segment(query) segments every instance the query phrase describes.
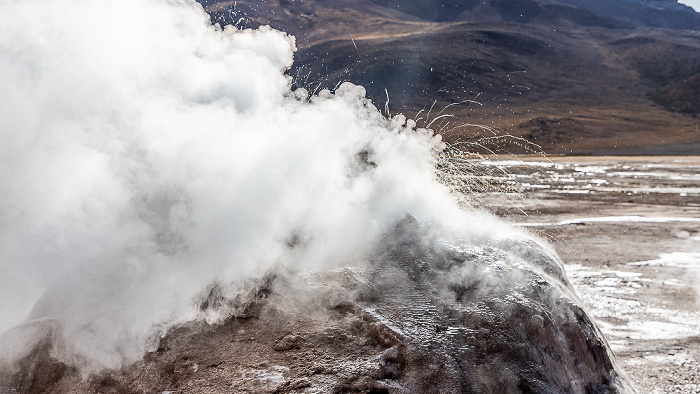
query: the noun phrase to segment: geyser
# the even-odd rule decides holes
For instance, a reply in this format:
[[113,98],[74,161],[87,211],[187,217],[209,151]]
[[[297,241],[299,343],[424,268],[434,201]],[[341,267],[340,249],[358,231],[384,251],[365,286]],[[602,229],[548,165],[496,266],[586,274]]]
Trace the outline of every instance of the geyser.
[[[387,120],[364,96],[364,88],[350,84],[312,96],[302,90],[290,91],[291,81],[283,72],[293,63],[294,38],[268,28],[241,31],[212,25],[199,4],[184,0],[29,0],[20,2],[4,0],[0,3],[0,138],[0,269],[0,330],[5,332],[0,343],[1,384],[33,388],[27,362],[45,345],[50,359],[67,367],[57,377],[97,374],[132,364],[160,346],[162,338],[174,329],[196,323],[222,323],[247,311],[262,287],[302,309],[325,308],[297,278],[354,266],[367,279],[344,281],[347,295],[327,297],[384,325],[382,293],[398,292],[405,283],[427,303],[459,304],[486,297],[500,322],[510,315],[508,289],[517,289],[523,298],[544,297],[536,309],[552,315],[532,319],[546,328],[571,319],[582,324],[593,345],[572,347],[579,351],[595,348],[602,364],[584,362],[587,375],[574,367],[552,381],[565,386],[571,376],[595,387],[621,387],[603,339],[583,312],[576,305],[558,261],[529,236],[483,213],[462,209],[435,175],[435,157],[445,147],[438,137],[400,116]],[[447,376],[462,376],[445,387],[471,387],[462,370],[472,368],[476,351],[454,358]],[[539,361],[552,362],[572,337],[566,330],[552,330],[559,345]],[[460,309],[444,325],[470,321],[486,326],[492,321]],[[509,372],[509,387],[518,387],[518,370],[506,357],[500,361]],[[431,341],[418,331],[403,347]],[[545,368],[530,376],[550,388]],[[401,340],[401,322],[388,345]],[[446,356],[456,348],[440,345]]]
[[433,155],[442,142],[398,118],[389,123],[364,97],[363,88],[347,84],[333,94],[326,91],[310,98],[304,91],[289,91],[290,79],[282,72],[292,64],[294,38],[268,28],[244,31],[212,27],[198,3],[151,0],[78,2],[54,0],[3,3],[0,32],[2,135],[0,182],[4,185],[0,205],[3,229],[0,240],[3,331],[24,320],[50,317],[59,320],[68,358],[95,367],[113,367],[139,359],[147,345],[177,323],[199,319],[214,322],[229,315],[231,311],[204,312],[198,307],[207,289],[216,284],[227,297],[237,294],[246,282],[280,266],[290,269],[318,269],[357,263],[375,246],[381,234],[408,213],[429,222],[460,215],[442,186],[434,182]]

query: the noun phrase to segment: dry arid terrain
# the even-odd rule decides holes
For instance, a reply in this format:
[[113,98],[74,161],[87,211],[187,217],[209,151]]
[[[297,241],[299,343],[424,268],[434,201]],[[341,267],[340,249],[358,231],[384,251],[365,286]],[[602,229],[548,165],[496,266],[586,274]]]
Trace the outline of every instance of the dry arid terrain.
[[616,354],[620,364],[640,393],[700,393],[700,312],[698,307],[700,282],[700,157],[639,156],[634,157],[530,157],[523,160],[494,161],[490,163],[507,171],[501,178],[515,182],[521,194],[491,196],[488,203],[510,219],[550,239],[566,265],[567,273],[584,305],[596,319]]

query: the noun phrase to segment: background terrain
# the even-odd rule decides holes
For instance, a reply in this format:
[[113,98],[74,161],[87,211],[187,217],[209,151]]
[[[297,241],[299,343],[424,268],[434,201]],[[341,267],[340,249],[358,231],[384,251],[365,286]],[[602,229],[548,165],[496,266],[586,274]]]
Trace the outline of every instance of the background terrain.
[[[672,0],[493,0],[485,1],[427,0],[411,1],[389,0],[253,0],[225,1],[201,0],[215,22],[252,28],[265,23],[296,36],[298,51],[291,71],[296,86],[312,91],[333,87],[346,80],[363,85],[377,106],[393,114],[401,112],[424,122],[441,132],[449,142],[472,141],[476,135],[492,133],[470,124],[494,128],[497,133],[521,137],[549,152],[608,153],[697,153],[700,129],[700,14]],[[511,152],[528,150],[520,142],[508,140],[502,148]]]
[[491,209],[549,239],[565,263],[567,274],[583,304],[594,317],[611,345],[622,368],[640,393],[700,393],[700,315],[698,308],[700,253],[700,161],[697,156],[572,157],[568,156],[552,157],[548,160],[530,156],[521,161],[503,161],[490,163],[505,171],[493,173],[504,180],[517,180],[517,194],[489,194],[485,197]]

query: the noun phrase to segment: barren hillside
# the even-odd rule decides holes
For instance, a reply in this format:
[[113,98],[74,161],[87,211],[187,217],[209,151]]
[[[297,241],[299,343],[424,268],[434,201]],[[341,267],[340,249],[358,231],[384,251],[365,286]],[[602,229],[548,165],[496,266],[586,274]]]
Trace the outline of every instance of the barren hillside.
[[[296,86],[313,91],[333,87],[347,80],[363,85],[375,103],[393,114],[401,112],[430,123],[445,106],[452,104],[432,126],[442,132],[449,141],[467,141],[488,132],[470,124],[493,127],[495,133],[522,137],[549,152],[593,152],[603,149],[655,148],[656,153],[664,153],[667,145],[690,144],[700,141],[697,99],[700,95],[696,81],[700,73],[700,14],[674,1],[572,1],[494,0],[488,2],[436,0],[412,1],[385,0],[301,1],[282,0],[256,1],[245,0],[234,2],[203,2],[216,22],[251,27],[266,23],[295,35],[299,49],[291,75]],[[522,151],[521,144],[505,141],[500,150]],[[694,153],[690,146],[685,153]]]

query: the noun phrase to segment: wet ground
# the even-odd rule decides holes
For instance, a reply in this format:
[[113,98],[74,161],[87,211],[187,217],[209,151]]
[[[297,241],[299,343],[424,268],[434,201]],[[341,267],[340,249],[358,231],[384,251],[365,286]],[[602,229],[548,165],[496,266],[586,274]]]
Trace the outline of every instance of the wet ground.
[[640,393],[700,393],[700,234],[700,157],[638,157],[526,157],[521,160],[489,161],[487,165],[499,171],[490,171],[492,177],[516,192],[490,195],[485,203],[501,215],[551,240],[566,265],[567,272],[582,302],[596,319],[616,354],[619,362]]

